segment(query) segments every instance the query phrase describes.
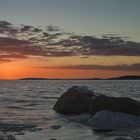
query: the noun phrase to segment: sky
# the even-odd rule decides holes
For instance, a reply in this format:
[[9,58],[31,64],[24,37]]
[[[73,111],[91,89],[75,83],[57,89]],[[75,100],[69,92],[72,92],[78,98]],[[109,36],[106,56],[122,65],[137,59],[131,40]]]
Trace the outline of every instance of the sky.
[[140,0],[0,0],[0,79],[17,79],[25,77],[59,78],[100,78],[115,77],[125,75],[140,75],[140,20],[139,16],[140,10]]

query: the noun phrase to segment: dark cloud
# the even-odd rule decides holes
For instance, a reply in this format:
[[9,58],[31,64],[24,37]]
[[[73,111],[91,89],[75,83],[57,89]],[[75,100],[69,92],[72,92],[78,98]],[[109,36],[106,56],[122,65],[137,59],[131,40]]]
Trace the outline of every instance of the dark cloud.
[[43,32],[43,37],[49,37],[49,33],[45,32]]
[[33,26],[27,25],[22,25],[24,24],[20,25],[23,26],[21,28],[21,32],[28,32],[34,30],[35,30]]
[[58,32],[58,27],[55,27],[50,25],[48,28],[50,31],[56,31],[53,33],[51,33],[43,31],[40,27],[36,27],[27,25],[20,24],[22,25],[18,27],[15,27],[10,23],[6,21],[0,21],[0,61],[9,61],[13,58],[29,58],[34,56],[49,57],[54,56],[58,57],[65,56],[72,56],[73,54],[73,53],[67,50],[63,50],[59,47],[52,47],[54,46],[49,47],[48,44],[48,43],[53,42],[53,40],[58,38],[58,37],[62,35],[62,33]]
[[57,26],[50,25],[46,27],[47,31],[52,32],[56,32],[60,31],[59,27]]
[[110,70],[117,71],[115,70],[122,71],[140,71],[140,63],[136,63],[138,64],[125,65],[127,64],[121,65],[76,65],[62,66],[47,67],[33,67],[35,68],[50,69],[67,69],[82,70],[97,70],[95,69],[102,70]]
[[[81,59],[85,59],[90,58],[88,56],[85,56],[81,57]],[[94,59],[95,59],[95,58],[94,57]]]
[[68,39],[65,39],[61,40],[57,42],[53,42],[48,45],[56,46],[69,47],[77,46],[81,46],[82,44],[77,40]]
[[36,28],[35,29],[34,27],[33,32],[38,32],[36,33],[41,32],[42,32],[42,29]]
[[53,56],[57,57],[68,56],[73,56],[74,54],[73,52],[61,50],[61,52],[59,49],[55,48],[44,48],[40,46],[36,45],[35,45],[31,42],[27,40],[21,40],[13,38],[10,38],[0,37],[0,56],[1,60],[3,58],[9,58],[7,59],[14,58],[27,58],[34,56],[49,57]]
[[0,29],[6,29],[11,27],[12,25],[12,24],[6,21],[0,21]]
[[[37,46],[33,46],[31,42],[25,40],[21,40],[13,38],[6,38],[0,37],[0,53],[1,57],[4,56],[2,57],[6,56],[2,54],[8,54],[8,56],[10,55],[10,56],[13,55],[13,57],[13,58],[17,58],[17,56],[20,58],[20,55],[22,59],[24,55],[24,58],[27,58],[28,55],[42,55],[40,56],[46,55],[42,48]],[[16,54],[18,55],[14,55],[12,54]],[[8,58],[9,58],[9,57],[6,57]]]
[[26,56],[19,54],[14,53],[12,54],[4,54],[0,55],[0,62],[11,62],[12,60],[16,58],[17,59],[27,59],[27,56]]
[[18,31],[12,26],[12,24],[6,21],[0,21],[0,33],[2,33],[7,34],[5,33],[10,34],[12,33],[13,34]]
[[76,51],[83,55],[100,55],[107,56],[111,55],[126,56],[140,56],[140,43],[129,41],[123,40],[123,38],[119,37],[112,37],[100,38],[89,36],[71,36],[69,39],[63,40],[56,43],[54,44],[57,45],[61,45],[65,47],[80,46],[81,46],[80,48],[76,49]]
[[0,58],[0,63],[9,62],[11,62],[11,60],[9,59]]
[[[48,26],[46,31],[40,27],[36,27],[28,25],[25,25],[21,24],[21,25],[17,27],[10,23],[6,21],[0,21],[0,53],[1,57],[0,58],[1,60],[6,59],[6,55],[9,61],[11,59],[7,56],[12,56],[11,58],[29,58],[34,56],[49,57],[55,57],[72,56],[89,57],[94,55],[109,56],[113,55],[116,56],[140,56],[140,43],[131,41],[127,41],[126,38],[120,37],[115,36],[117,35],[104,35],[100,38],[98,37],[82,35],[77,35],[74,33],[70,33],[62,32],[62,30],[58,28],[60,27],[50,25]],[[5,56],[2,54],[6,54]]]

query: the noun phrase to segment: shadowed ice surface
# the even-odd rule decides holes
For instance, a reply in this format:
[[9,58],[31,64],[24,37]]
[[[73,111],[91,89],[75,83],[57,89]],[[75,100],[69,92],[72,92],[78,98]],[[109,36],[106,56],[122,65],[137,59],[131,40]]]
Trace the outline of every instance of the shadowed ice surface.
[[[135,137],[140,137],[140,129],[126,130],[118,130],[110,132],[96,132],[92,130],[92,128],[72,121],[66,116],[56,113],[52,108],[58,98],[63,93],[72,86],[77,85],[81,86],[82,85],[86,85],[92,90],[96,93],[101,94],[112,96],[119,96],[130,97],[134,99],[140,100],[140,81],[135,81],[127,80],[123,81],[115,80],[117,81],[91,80],[45,80],[39,81],[0,81],[0,123],[7,123],[18,124],[16,123],[31,124],[38,125],[38,127],[43,129],[41,131],[33,132],[25,132],[25,135],[16,135],[17,140],[32,140],[30,139],[39,140],[37,139],[44,140],[56,139],[59,140],[78,140],[76,139],[85,140],[103,140],[101,139],[111,140],[117,137],[125,137],[131,139]],[[55,125],[61,126],[57,129],[52,129],[54,124]],[[69,116],[72,118],[74,116]]]

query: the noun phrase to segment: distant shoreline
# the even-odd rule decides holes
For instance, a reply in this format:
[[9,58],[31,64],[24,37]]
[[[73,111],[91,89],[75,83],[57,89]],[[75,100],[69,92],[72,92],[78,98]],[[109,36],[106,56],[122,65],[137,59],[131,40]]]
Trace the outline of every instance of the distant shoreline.
[[48,78],[22,78],[17,80],[140,80],[140,76],[121,76],[119,77],[105,78],[82,78],[84,79],[80,78],[82,79],[78,78],[70,79],[56,78],[52,79]]

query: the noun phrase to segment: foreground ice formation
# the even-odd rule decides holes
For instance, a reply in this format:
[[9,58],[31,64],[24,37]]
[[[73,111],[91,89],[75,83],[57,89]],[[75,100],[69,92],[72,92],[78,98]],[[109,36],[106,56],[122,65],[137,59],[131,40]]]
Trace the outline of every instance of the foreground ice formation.
[[97,130],[114,130],[118,129],[133,128],[140,127],[140,115],[136,116],[137,115],[132,115],[124,113],[108,111],[107,110],[103,110],[98,112],[93,116],[91,118],[91,115],[87,114],[76,115],[67,117],[68,120],[79,123],[92,127],[92,129]]
[[109,130],[116,129],[128,128],[135,127],[140,127],[140,115],[136,116],[137,115],[132,115],[124,113],[117,112],[113,112],[105,110],[101,111],[100,111],[95,114],[92,118],[87,121],[87,125],[92,126],[93,128],[98,130],[99,129]]
[[95,129],[102,129],[106,130],[113,129],[117,129],[131,127],[140,127],[140,102],[137,101],[133,99],[125,97],[111,97],[103,95],[97,95],[86,87],[87,86],[80,86],[82,87],[76,86],[74,86],[70,88],[59,98],[54,106],[54,110],[55,110],[60,113],[67,114],[76,114],[74,115],[81,114],[88,114],[86,115],[80,115],[79,118],[76,116],[72,118],[73,120],[81,123],[85,123],[86,125],[91,126]]

